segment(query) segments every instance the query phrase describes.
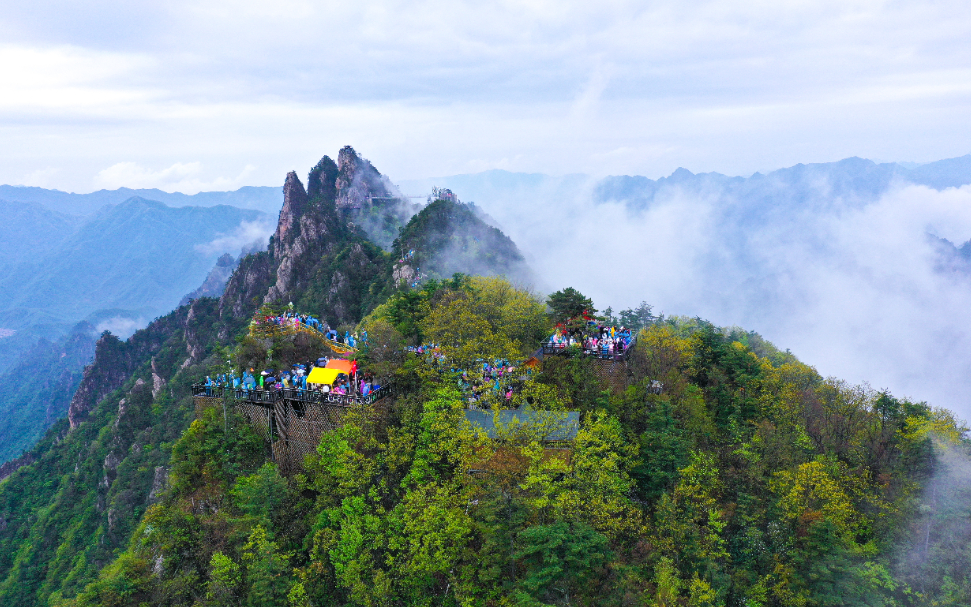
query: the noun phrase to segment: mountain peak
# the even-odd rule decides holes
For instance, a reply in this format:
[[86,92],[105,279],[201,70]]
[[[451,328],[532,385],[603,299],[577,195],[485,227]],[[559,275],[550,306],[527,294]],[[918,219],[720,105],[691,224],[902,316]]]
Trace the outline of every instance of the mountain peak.
[[392,185],[370,162],[362,157],[350,146],[346,146],[338,153],[336,188],[337,192],[336,201],[336,206],[341,209],[361,209],[368,205],[373,197],[382,198],[392,197]]
[[306,210],[308,202],[308,195],[295,171],[290,171],[287,176],[283,187],[284,193],[284,201],[280,212],[278,224],[274,237],[274,254],[278,257],[282,256],[285,246],[292,240],[293,227]]

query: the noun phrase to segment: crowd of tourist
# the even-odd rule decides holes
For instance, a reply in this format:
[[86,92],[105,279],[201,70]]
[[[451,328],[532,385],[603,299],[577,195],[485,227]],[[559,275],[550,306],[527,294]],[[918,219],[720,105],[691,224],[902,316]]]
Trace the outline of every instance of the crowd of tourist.
[[[234,372],[206,378],[205,387],[211,393],[214,387],[248,391],[264,390],[269,391],[288,389],[327,392],[340,395],[366,396],[381,388],[370,373],[358,373],[356,361],[352,361],[349,373],[339,373],[331,385],[309,382],[308,377],[313,369],[327,366],[329,358],[321,357],[315,361],[293,365],[288,369],[267,369],[257,372],[251,368],[238,375]],[[436,343],[407,347],[406,351],[422,357],[441,373],[456,378],[457,386],[473,409],[497,401],[509,402],[529,378],[531,368],[519,367],[507,359],[480,360],[470,369],[457,368],[449,362]],[[582,328],[557,327],[553,334],[545,341],[544,346],[556,348],[579,347],[587,354],[605,358],[621,356],[633,342],[632,332],[628,328],[598,324],[591,320]],[[289,311],[276,315],[260,315],[254,318],[254,324],[271,324],[296,330],[308,329],[319,333],[328,340],[355,348],[367,342],[367,331],[360,335],[346,331],[342,336],[325,322],[307,314],[298,314]]]
[[493,401],[498,400],[507,404],[511,402],[514,396],[521,388],[531,373],[530,369],[522,370],[503,358],[490,363],[483,360],[481,369],[477,368],[470,372],[464,370],[458,380],[459,389],[466,395],[470,409],[480,408],[484,401]]
[[296,330],[307,329],[317,332],[325,338],[336,343],[346,345],[352,348],[357,348],[367,342],[367,332],[363,331],[361,335],[347,331],[341,336],[337,330],[331,328],[327,323],[307,314],[298,314],[289,311],[276,315],[258,315],[253,322],[257,324],[271,324]]
[[435,343],[416,346],[410,346],[405,349],[409,352],[424,357],[426,361],[441,374],[456,378],[457,386],[473,410],[485,400],[498,400],[510,401],[532,372],[528,369],[520,370],[508,359],[479,360],[471,369],[464,369],[451,364]]
[[545,345],[556,348],[581,347],[586,354],[606,358],[623,355],[633,342],[632,332],[627,328],[597,324],[591,321],[583,329],[558,327],[550,337],[546,340]]
[[308,377],[313,369],[320,367],[326,368],[329,358],[323,357],[314,362],[293,365],[290,369],[267,369],[257,372],[252,368],[244,369],[240,376],[233,372],[218,375],[214,378],[207,375],[205,385],[208,393],[214,392],[213,388],[230,388],[246,392],[260,390],[272,391],[286,389],[327,392],[342,395],[367,396],[381,387],[371,373],[358,373],[356,360],[351,362],[350,374],[340,372],[332,384],[324,384],[308,382]]

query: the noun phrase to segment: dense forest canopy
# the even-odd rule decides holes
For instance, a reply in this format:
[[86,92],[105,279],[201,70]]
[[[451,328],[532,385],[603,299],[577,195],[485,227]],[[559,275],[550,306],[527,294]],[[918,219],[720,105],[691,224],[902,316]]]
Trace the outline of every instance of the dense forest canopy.
[[[326,433],[302,473],[287,479],[266,458],[259,441],[241,420],[209,409],[174,446],[170,491],[147,513],[127,550],[77,600],[78,605],[147,604],[343,605],[424,604],[877,605],[960,604],[969,599],[966,558],[937,559],[934,552],[953,539],[940,536],[941,526],[955,524],[944,507],[922,507],[922,491],[954,454],[965,454],[964,429],[949,413],[827,378],[753,334],[688,319],[659,319],[641,330],[628,365],[632,375],[625,390],[612,390],[599,379],[592,360],[579,355],[546,358],[541,372],[529,375],[522,390],[543,411],[579,410],[583,420],[568,457],[551,457],[541,432],[520,431],[490,438],[463,422],[464,399],[456,385],[462,371],[480,359],[524,357],[553,326],[541,300],[501,279],[458,277],[396,294],[361,322],[377,336],[362,360],[394,376],[403,389],[391,405],[357,410],[339,429]],[[447,362],[399,350],[407,343],[440,343]],[[666,386],[660,395],[647,389],[653,379]]]

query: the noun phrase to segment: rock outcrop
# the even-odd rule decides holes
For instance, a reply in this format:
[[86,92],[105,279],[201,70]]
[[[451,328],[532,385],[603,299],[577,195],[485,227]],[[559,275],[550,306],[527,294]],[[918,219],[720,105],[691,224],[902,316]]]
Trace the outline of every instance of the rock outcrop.
[[33,453],[28,452],[17,458],[0,465],[0,481],[2,481],[18,470],[20,468],[28,465],[37,460]]
[[361,209],[368,205],[372,197],[389,198],[400,195],[394,185],[385,177],[367,160],[363,158],[350,146],[346,146],[339,151],[337,164],[338,174],[335,184],[336,194],[335,203],[338,209]]
[[308,195],[296,172],[291,171],[286,177],[284,185],[284,202],[279,215],[278,225],[273,237],[273,250],[275,258],[281,259],[287,248],[297,236],[295,229],[298,221],[304,214],[308,205]]
[[[342,231],[346,231],[346,226],[334,209],[332,200],[317,198],[310,209],[306,191],[294,172],[288,174],[284,189],[285,197],[273,243],[273,258],[275,265],[276,280],[263,299],[267,303],[278,301],[291,301],[294,293],[304,287],[311,277],[306,270],[327,253],[331,253]],[[326,156],[317,166],[333,164]],[[319,187],[324,190],[328,189],[324,182]],[[321,176],[321,181],[327,176],[325,171]]]

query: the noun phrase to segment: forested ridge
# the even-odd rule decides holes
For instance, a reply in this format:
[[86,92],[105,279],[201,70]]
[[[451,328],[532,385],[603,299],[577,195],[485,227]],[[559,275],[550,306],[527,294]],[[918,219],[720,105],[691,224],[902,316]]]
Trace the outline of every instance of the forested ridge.
[[[311,174],[309,193],[293,174],[288,177],[280,225],[268,251],[244,259],[220,301],[203,297],[158,320],[128,348],[105,335],[85,382],[116,381],[69,425],[61,421],[31,452],[35,460],[0,484],[0,603],[7,605],[622,605],[690,606],[971,605],[966,428],[949,412],[827,377],[753,333],[689,318],[652,316],[650,307],[598,314],[581,294],[568,288],[546,299],[495,276],[432,277],[412,286],[396,277],[413,245],[415,259],[432,259],[434,241],[470,242],[439,226],[431,238],[420,230],[455,215],[479,234],[492,232],[466,211],[415,216],[388,254],[343,220],[334,202],[354,176],[325,157]],[[245,324],[258,308],[270,315],[290,305],[370,336],[358,359],[361,369],[394,380],[395,396],[349,411],[339,428],[325,433],[298,473],[282,476],[260,435],[230,407],[195,411],[190,384],[250,361],[282,366],[305,345],[286,333],[264,341],[249,338]],[[579,429],[569,442],[552,445],[542,424],[505,427],[490,435],[467,424],[464,376],[484,360],[517,364],[529,358],[557,324],[571,325],[581,310],[604,324],[625,324],[637,334],[620,376],[605,377],[596,360],[570,347],[535,364],[513,394],[489,389],[475,405],[484,410],[525,407],[556,419],[579,411]],[[505,260],[519,255],[509,240]]]
[[[895,605],[966,604],[966,557],[943,563],[934,553],[957,539],[940,533],[955,522],[942,507],[930,512],[921,490],[955,453],[963,453],[962,429],[949,413],[827,378],[753,334],[689,319],[656,319],[642,330],[630,356],[630,386],[622,391],[606,389],[588,356],[548,357],[516,396],[545,411],[579,410],[582,421],[569,458],[551,457],[540,432],[521,427],[492,439],[463,423],[464,401],[451,368],[482,358],[523,356],[552,325],[540,301],[499,279],[456,279],[395,295],[363,321],[380,346],[396,346],[418,339],[442,344],[446,363],[421,355],[378,356],[364,364],[391,366],[402,389],[392,404],[357,410],[342,428],[325,434],[304,472],[286,480],[266,458],[261,442],[243,422],[211,409],[173,447],[172,489],[146,515],[127,550],[78,600],[79,605],[135,604],[358,605],[401,604]],[[661,395],[649,390],[651,380],[664,382]]]

